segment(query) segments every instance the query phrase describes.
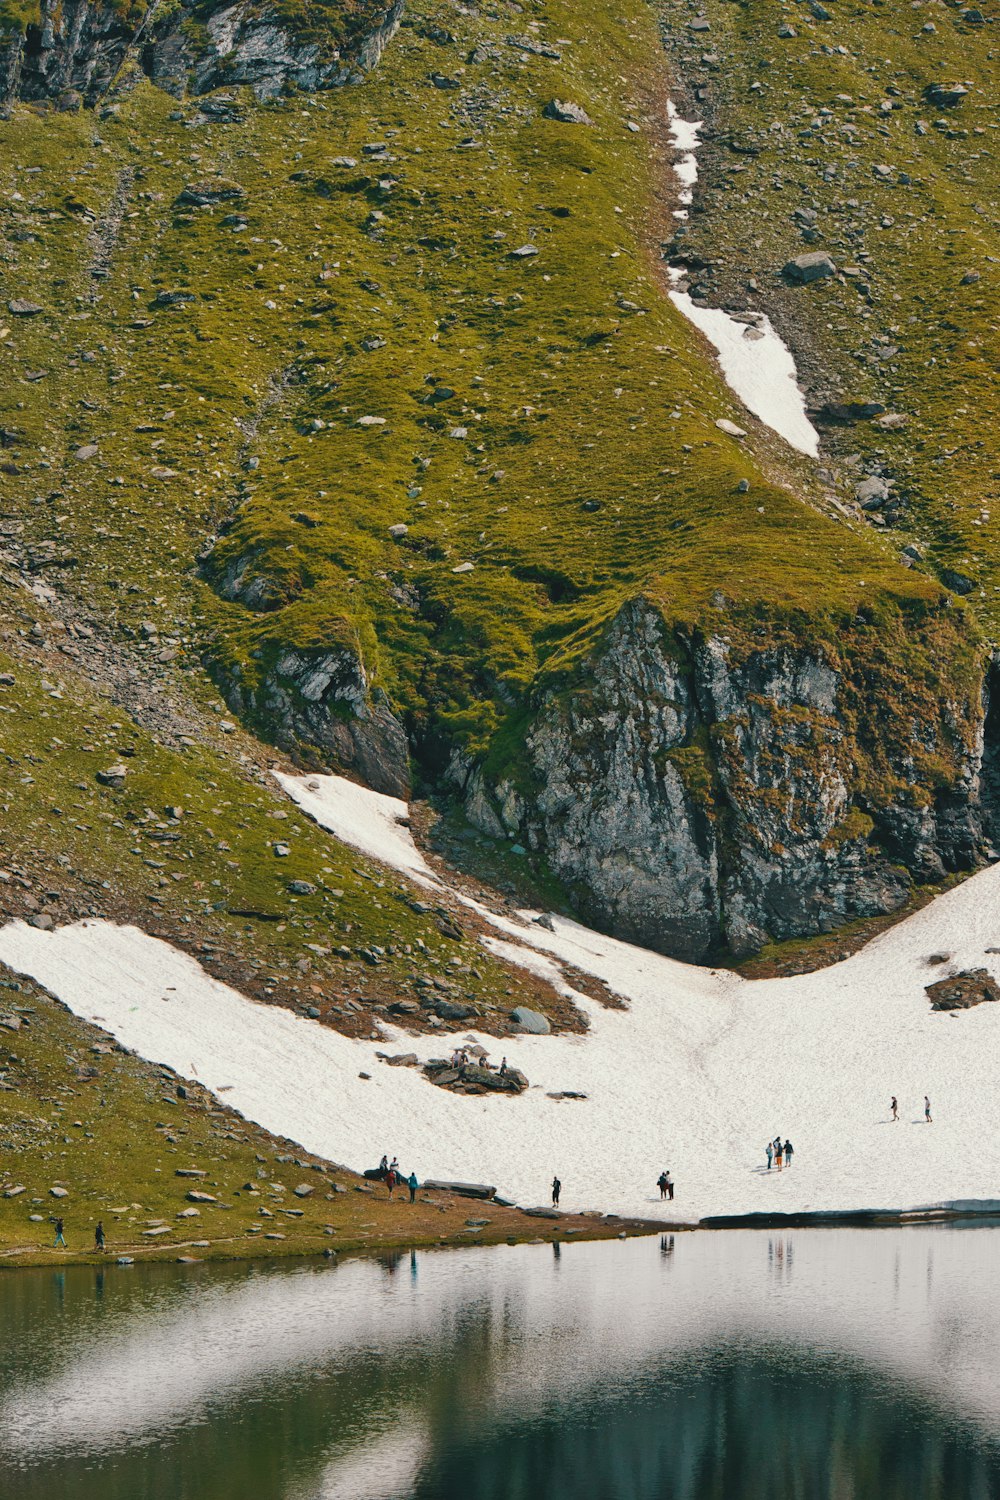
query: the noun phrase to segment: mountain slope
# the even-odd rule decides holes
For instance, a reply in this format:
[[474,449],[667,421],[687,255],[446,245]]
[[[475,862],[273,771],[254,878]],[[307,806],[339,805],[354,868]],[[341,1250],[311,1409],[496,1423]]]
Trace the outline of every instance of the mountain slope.
[[[708,261],[723,131],[761,132],[769,101],[723,62],[762,43],[784,12],[711,11],[721,62],[703,64],[692,12],[642,8],[625,23],[605,6],[552,3],[471,13],[449,5],[411,6],[375,71],[343,89],[259,99],[248,89],[175,100],[126,57],[98,112],[16,109],[6,124],[0,184],[10,378],[2,395],[8,642],[18,686],[39,694],[59,621],[96,705],[125,702],[143,727],[169,742],[188,713],[213,769],[182,748],[186,802],[225,770],[247,837],[203,840],[203,880],[257,885],[273,807],[257,786],[261,753],[244,737],[206,732],[215,683],[250,731],[309,764],[341,766],[380,790],[449,792],[497,846],[512,846],[561,901],[615,932],[688,957],[748,950],[904,904],[912,883],[976,865],[993,840],[992,738],[982,609],[947,592],[949,574],[908,567],[852,501],[858,467],[836,452],[814,465],[741,410],[697,334],[668,299],[660,250]],[[706,149],[706,185],[682,241],[674,241],[674,153],[666,131],[666,92],[706,88],[719,115]],[[801,303],[855,296],[855,277],[796,290],[794,305],[771,274],[764,297],[818,391],[830,342]],[[337,889],[352,888],[366,945],[390,946],[362,878],[336,870]],[[879,444],[914,450],[907,428],[851,432],[870,467]],[[61,853],[39,805],[25,821],[35,851]],[[95,875],[109,854],[87,831],[81,842]],[[777,244],[762,218],[761,261],[778,271]],[[907,290],[888,261],[886,300]],[[28,733],[13,705],[11,754]],[[660,22],[682,74],[669,79]]]

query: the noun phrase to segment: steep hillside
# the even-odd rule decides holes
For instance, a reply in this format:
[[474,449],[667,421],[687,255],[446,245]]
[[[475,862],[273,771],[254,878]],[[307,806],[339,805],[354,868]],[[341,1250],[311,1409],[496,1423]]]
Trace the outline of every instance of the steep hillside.
[[[298,1005],[344,988],[328,925],[378,985],[412,984],[413,953],[449,946],[439,915],[371,897],[373,872],[348,856],[340,869],[304,822],[286,843],[257,737],[309,764],[341,767],[380,790],[456,797],[472,823],[563,902],[614,932],[690,958],[808,934],[903,905],[913,883],[974,866],[991,848],[995,802],[982,599],[955,578],[978,573],[959,523],[991,461],[985,446],[966,472],[936,444],[953,420],[952,370],[906,350],[871,365],[872,337],[916,317],[921,351],[954,299],[983,297],[980,282],[938,290],[935,256],[956,247],[955,270],[973,269],[956,163],[978,183],[991,164],[946,130],[913,136],[943,237],[923,269],[908,263],[915,237],[889,235],[880,272],[784,290],[779,271],[801,245],[797,154],[790,90],[858,89],[896,8],[837,5],[859,56],[833,54],[834,19],[774,44],[784,8],[635,9],[625,21],[601,0],[462,7],[420,1],[374,63],[399,14],[323,6],[239,12],[241,25],[281,25],[359,60],[321,77],[290,68],[280,82],[345,87],[281,93],[243,72],[198,72],[198,50],[223,24],[209,14],[149,11],[149,37],[179,25],[192,50],[179,73],[163,77],[135,31],[93,89],[74,74],[82,53],[54,31],[60,85],[23,65],[1,133],[0,202],[9,378],[2,392],[4,604],[13,685],[0,731],[18,768],[7,833],[26,881],[67,865],[110,889],[84,907],[114,914],[147,899],[212,947],[298,988]],[[701,338],[668,299],[661,245],[723,296],[754,294],[790,339],[818,406],[884,401],[900,421],[856,427],[813,464],[745,412],[726,387]],[[676,240],[674,154],[665,126],[668,93],[710,121],[698,210]],[[467,994],[503,1012],[514,980],[469,944],[459,957]],[[889,468],[902,505],[865,513],[854,500],[862,474]],[[843,339],[866,311],[864,370],[844,375]],[[989,80],[983,29],[946,42]],[[920,559],[899,555],[904,536],[869,519],[919,521]],[[39,44],[39,18],[9,18],[26,58]],[[961,380],[987,368],[989,330],[979,329]],[[726,140],[751,178],[723,193]],[[134,745],[127,777],[96,783]],[[247,731],[220,720],[213,682]],[[782,187],[767,151],[782,125]],[[865,193],[896,193],[865,165]],[[189,854],[194,866],[169,870],[163,848]]]

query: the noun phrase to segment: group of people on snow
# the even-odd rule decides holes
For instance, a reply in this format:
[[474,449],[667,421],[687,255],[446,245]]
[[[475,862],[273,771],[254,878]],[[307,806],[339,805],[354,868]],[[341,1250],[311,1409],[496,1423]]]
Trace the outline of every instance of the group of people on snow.
[[388,1195],[391,1200],[398,1185],[409,1189],[409,1202],[414,1202],[420,1184],[414,1171],[407,1177],[403,1174],[397,1157],[395,1155],[390,1163],[387,1154],[383,1154],[379,1166],[379,1172],[388,1189]]
[[794,1151],[792,1143],[787,1139],[783,1142],[779,1134],[773,1141],[769,1141],[765,1149],[768,1171],[772,1170],[772,1164],[780,1171],[785,1166],[790,1166]]

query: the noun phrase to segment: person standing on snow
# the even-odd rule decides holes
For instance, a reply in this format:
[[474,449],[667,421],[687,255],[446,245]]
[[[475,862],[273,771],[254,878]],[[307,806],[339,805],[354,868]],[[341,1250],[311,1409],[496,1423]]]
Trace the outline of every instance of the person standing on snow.
[[778,1170],[781,1171],[783,1166],[783,1148],[780,1136],[775,1141],[774,1145],[775,1157],[775,1162]]
[[892,1119],[893,1122],[898,1121],[898,1105],[896,1096],[892,1096],[890,1104]]
[[657,1185],[660,1190],[660,1195],[661,1201],[667,1199],[668,1179],[667,1172],[662,1172],[657,1180]]
[[769,1141],[766,1147],[767,1170],[771,1172],[772,1166],[772,1161],[774,1154],[773,1144]]
[[559,1207],[561,1188],[561,1182],[557,1176],[553,1178],[552,1187],[552,1207]]
[[925,1123],[932,1123],[931,1106],[929,1096],[925,1095],[924,1102],[924,1107]]
[[793,1155],[794,1149],[791,1143],[787,1138],[784,1143],[784,1149],[785,1165],[790,1166],[791,1160]]
[[674,1198],[674,1183],[668,1170],[666,1174],[668,1199],[672,1202]]

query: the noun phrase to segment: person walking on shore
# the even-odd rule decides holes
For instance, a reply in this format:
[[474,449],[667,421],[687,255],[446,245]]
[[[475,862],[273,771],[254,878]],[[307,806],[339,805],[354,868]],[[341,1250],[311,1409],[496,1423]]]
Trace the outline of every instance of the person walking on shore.
[[556,1176],[553,1180],[552,1185],[552,1207],[559,1207],[561,1188],[560,1179]]
[[898,1105],[896,1096],[892,1096],[890,1104],[892,1119],[893,1122],[897,1122],[899,1117],[898,1112]]
[[105,1249],[105,1233],[102,1221],[99,1220],[95,1227],[95,1252],[99,1253],[103,1253]]
[[407,1182],[410,1196],[409,1201],[413,1203],[416,1197],[416,1193],[419,1186],[419,1183],[415,1172],[412,1172]]
[[64,1237],[64,1220],[60,1217],[55,1220],[55,1238],[53,1248],[61,1247],[66,1248],[66,1243]]
[[772,1168],[772,1162],[774,1154],[774,1150],[772,1142],[768,1141],[766,1148],[767,1170],[770,1172]]
[[924,1107],[925,1123],[932,1123],[931,1106],[929,1096],[925,1095],[924,1102]]

